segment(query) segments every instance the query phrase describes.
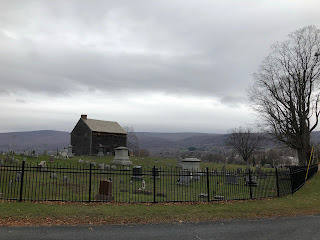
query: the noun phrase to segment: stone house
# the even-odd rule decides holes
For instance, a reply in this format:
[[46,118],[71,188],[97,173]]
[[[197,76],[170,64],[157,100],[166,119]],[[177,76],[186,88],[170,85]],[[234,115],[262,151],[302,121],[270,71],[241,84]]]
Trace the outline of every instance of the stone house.
[[126,132],[117,122],[97,120],[93,119],[88,119],[86,115],[81,115],[81,117],[75,126],[71,133],[71,144],[73,148],[74,155],[97,155],[101,149],[105,155],[109,153],[113,155],[115,151],[114,149],[121,146],[126,146],[127,136]]

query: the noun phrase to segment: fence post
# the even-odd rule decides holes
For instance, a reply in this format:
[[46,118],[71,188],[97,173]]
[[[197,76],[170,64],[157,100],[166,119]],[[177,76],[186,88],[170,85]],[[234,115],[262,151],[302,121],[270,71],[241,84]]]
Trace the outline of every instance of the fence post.
[[209,189],[210,185],[209,187],[209,171],[207,166],[206,170],[207,180],[207,201],[210,202],[210,198],[209,193],[210,192]]
[[279,184],[278,172],[277,167],[275,172],[276,174],[276,178],[277,192],[277,197],[280,197]]
[[293,195],[294,192],[293,179],[293,174],[291,166],[289,169],[290,169],[290,173],[291,187],[291,191]]
[[23,189],[24,172],[25,170],[25,159],[22,163],[22,169],[21,178],[20,193],[19,201],[21,202],[22,201]]
[[92,178],[91,180],[92,176],[92,165],[90,162],[89,176],[89,202],[91,202],[91,188]]
[[251,170],[249,167],[249,180],[250,194],[250,199],[252,199],[252,185],[251,174]]
[[154,197],[153,202],[156,203],[156,168],[154,165],[152,170],[153,176],[153,181],[154,179],[153,187]]

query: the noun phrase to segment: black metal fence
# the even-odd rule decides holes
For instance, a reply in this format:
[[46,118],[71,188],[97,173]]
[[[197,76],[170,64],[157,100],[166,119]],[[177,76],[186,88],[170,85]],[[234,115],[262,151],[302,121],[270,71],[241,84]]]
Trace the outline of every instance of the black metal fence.
[[[23,164],[9,165],[0,166],[0,199],[26,201],[79,201],[83,202],[104,201],[129,202],[163,202],[198,201],[241,200],[281,196],[293,193],[299,189],[305,183],[306,167],[271,169],[267,171],[258,170],[256,171],[239,169],[222,171],[207,168],[199,170],[183,170],[179,168],[154,168],[130,167],[106,168],[102,165],[62,166],[55,165],[43,166],[36,164]],[[313,176],[318,171],[318,165],[310,166],[307,179]]]
[[292,193],[293,193],[299,190],[305,183],[308,180],[318,171],[318,165],[312,165],[311,167],[310,165],[309,171],[307,166],[297,167],[289,167],[291,176],[292,176],[292,183],[291,181],[292,189]]

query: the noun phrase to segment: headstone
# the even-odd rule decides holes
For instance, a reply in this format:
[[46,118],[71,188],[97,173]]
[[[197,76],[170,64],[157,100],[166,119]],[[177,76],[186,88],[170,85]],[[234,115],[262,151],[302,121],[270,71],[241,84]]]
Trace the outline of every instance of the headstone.
[[130,167],[124,167],[123,170],[128,171],[130,170]]
[[259,167],[256,167],[256,174],[260,174],[262,171],[263,170]]
[[105,165],[102,163],[103,164],[98,164],[99,169],[102,171],[106,170],[105,169]]
[[200,198],[207,198],[208,196],[208,194],[206,193],[201,193],[197,196]]
[[128,152],[128,148],[124,147],[119,147],[115,149],[115,157],[111,163],[111,164],[120,165],[132,165],[132,163],[129,159]]
[[229,184],[238,184],[238,177],[234,174],[226,174],[226,182],[224,183]]
[[185,170],[180,170],[179,173],[178,185],[183,185],[188,186],[190,184],[191,178],[190,171],[188,170],[183,169]]
[[103,150],[104,148],[102,144],[99,144],[99,148],[97,156],[101,156],[100,157],[104,156]]
[[110,169],[111,166],[107,164],[105,164],[105,169]]
[[79,163],[83,163],[84,161],[81,159],[79,159]]
[[96,166],[96,162],[92,162],[91,164],[94,168]]
[[57,177],[57,175],[55,171],[50,174],[50,178],[56,179]]
[[134,166],[132,170],[132,173],[131,180],[136,180],[140,181],[143,180],[142,171],[142,167],[140,166]]
[[269,164],[264,164],[264,168],[271,168],[271,165]]
[[153,169],[152,167],[151,176],[150,178],[160,178],[159,171],[157,167],[154,167]]
[[108,180],[102,180],[101,182],[100,180],[99,192],[96,196],[96,200],[108,201],[112,201],[114,199],[112,195],[112,181]]
[[54,163],[54,156],[52,155],[50,155],[49,159],[49,163]]
[[250,186],[250,185],[253,186],[258,186],[257,180],[257,176],[251,176],[251,180],[250,182],[249,175],[247,175],[244,177],[245,183],[245,185]]
[[85,164],[89,165],[91,163],[89,161],[85,161]]
[[66,158],[68,155],[68,150],[64,148],[61,152],[61,156],[62,158]]
[[38,165],[38,169],[41,171],[46,171],[46,161],[41,161]]
[[237,174],[241,174],[242,172],[242,168],[237,168]]
[[70,181],[68,177],[69,176],[63,176],[63,182],[67,183],[71,182]]
[[14,181],[18,182],[21,182],[22,174],[22,172],[20,171],[16,173],[16,180]]
[[110,169],[113,170],[117,170],[117,166],[115,165],[111,165]]
[[2,158],[0,161],[0,167],[4,166],[4,160]]
[[225,199],[224,196],[219,195],[215,195],[213,199],[213,201],[223,201]]
[[10,178],[9,184],[9,188],[12,188],[12,182],[13,182]]
[[71,145],[68,146],[68,151],[67,155],[70,159],[71,158],[74,156],[72,152],[73,146]]
[[145,190],[146,185],[145,180],[142,180],[142,189]]
[[164,193],[160,193],[160,192],[155,195],[157,196],[162,197],[166,197],[168,196]]

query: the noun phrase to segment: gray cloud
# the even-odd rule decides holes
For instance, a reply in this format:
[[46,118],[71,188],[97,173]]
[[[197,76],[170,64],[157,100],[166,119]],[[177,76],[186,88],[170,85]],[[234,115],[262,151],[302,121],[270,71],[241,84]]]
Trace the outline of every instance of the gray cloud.
[[147,0],[91,1],[80,0],[58,1],[13,1],[1,1],[0,26],[0,95],[29,93],[53,97],[71,96],[78,93],[93,95],[98,91],[103,92],[108,95],[115,93],[133,93],[156,92],[178,96],[191,96],[199,98],[214,98],[227,108],[242,104],[247,104],[246,90],[251,83],[251,76],[269,50],[270,45],[275,41],[284,39],[289,32],[306,25],[320,25],[319,4],[316,0],[306,2],[301,0],[269,1],[214,1],[210,0],[190,1],[151,1]]

